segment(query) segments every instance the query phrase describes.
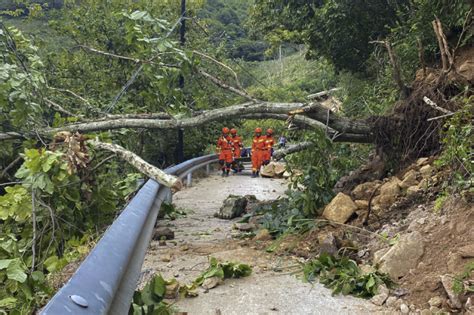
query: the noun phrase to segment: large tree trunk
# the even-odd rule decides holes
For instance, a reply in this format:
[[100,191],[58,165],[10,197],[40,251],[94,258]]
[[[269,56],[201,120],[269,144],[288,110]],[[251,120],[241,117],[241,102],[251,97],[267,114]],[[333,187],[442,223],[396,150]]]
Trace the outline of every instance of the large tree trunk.
[[[153,114],[145,118],[128,118],[104,119],[77,123],[55,128],[47,128],[39,129],[34,132],[12,132],[0,133],[0,140],[5,140],[23,138],[31,138],[38,135],[45,136],[51,136],[61,131],[78,132],[85,133],[106,130],[111,130],[124,128],[165,129],[191,128],[215,121],[232,119],[253,118],[257,119],[267,115],[272,118],[285,120],[289,117],[298,122],[314,127],[322,127],[335,133],[343,135],[351,135],[360,140],[355,142],[369,142],[371,127],[367,122],[359,120],[352,120],[342,117],[336,115],[318,103],[282,103],[262,102],[256,103],[250,102],[237,105],[206,111],[192,117],[179,119],[153,119]],[[347,141],[351,141],[351,137],[346,137]]]

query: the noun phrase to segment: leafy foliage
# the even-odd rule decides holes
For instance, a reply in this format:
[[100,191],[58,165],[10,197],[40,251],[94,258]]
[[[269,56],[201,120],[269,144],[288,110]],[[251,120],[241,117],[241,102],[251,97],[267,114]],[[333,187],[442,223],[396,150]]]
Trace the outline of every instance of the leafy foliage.
[[458,294],[461,294],[467,292],[473,293],[474,291],[474,284],[471,283],[473,282],[467,282],[465,285],[465,280],[466,280],[470,279],[472,274],[474,270],[474,262],[469,262],[464,268],[464,269],[463,273],[454,278],[453,287],[453,291]]
[[231,262],[219,262],[216,258],[212,257],[210,259],[210,266],[199,276],[195,279],[193,283],[197,285],[201,285],[207,278],[216,277],[223,280],[230,278],[237,278],[246,277],[250,275],[252,271],[251,267],[249,265]]
[[166,291],[166,282],[161,275],[155,275],[145,286],[144,288],[139,291],[134,291],[133,301],[130,308],[129,313],[131,315],[151,315],[156,314],[165,315],[172,314],[171,310],[169,305],[163,301]]
[[314,281],[318,276],[320,282],[328,288],[332,289],[334,295],[341,293],[345,295],[349,294],[361,297],[371,297],[377,294],[379,285],[383,284],[390,286],[393,284],[387,275],[377,271],[364,274],[357,265],[355,261],[349,259],[348,257],[336,258],[323,252],[318,258],[311,261],[304,266],[304,279],[309,282]]
[[449,166],[453,171],[450,180],[450,182],[455,189],[472,189],[474,169],[472,145],[473,145],[473,137],[474,129],[471,123],[473,118],[473,105],[474,97],[464,100],[465,106],[460,110],[446,123],[443,140],[443,149],[442,153],[436,162],[437,167],[444,167]]

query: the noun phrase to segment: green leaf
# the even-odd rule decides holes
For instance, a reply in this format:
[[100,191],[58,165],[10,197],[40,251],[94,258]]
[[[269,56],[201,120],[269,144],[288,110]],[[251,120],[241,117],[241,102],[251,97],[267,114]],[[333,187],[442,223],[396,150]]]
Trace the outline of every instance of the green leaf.
[[0,307],[10,308],[15,306],[17,301],[17,299],[12,297],[8,297],[1,300],[0,301]]
[[5,269],[8,267],[13,260],[14,259],[2,259],[4,260],[0,260],[0,270]]
[[7,269],[7,277],[12,280],[19,281],[17,282],[23,283],[25,282],[27,278],[27,274],[25,273],[25,269],[21,261],[17,258],[12,260]]
[[161,275],[156,275],[153,279],[153,293],[158,296],[158,297],[163,298],[166,291],[166,283],[164,279],[163,279]]
[[369,280],[367,282],[365,288],[366,286],[367,291],[370,291],[371,289],[375,284],[375,280],[373,276],[371,275],[370,274]]

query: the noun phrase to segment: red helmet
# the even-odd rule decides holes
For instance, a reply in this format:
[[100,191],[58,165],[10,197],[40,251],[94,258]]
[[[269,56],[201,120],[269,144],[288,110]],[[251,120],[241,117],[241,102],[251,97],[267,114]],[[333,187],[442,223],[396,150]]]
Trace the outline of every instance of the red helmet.
[[268,128],[266,132],[269,134],[273,134],[273,130],[269,128],[269,130]]
[[224,134],[228,134],[229,132],[229,128],[225,127],[223,129],[222,127],[222,131]]
[[231,134],[236,134],[237,132],[238,131],[234,128],[233,127],[230,131]]
[[255,129],[255,133],[261,133],[262,131],[262,129],[258,127],[258,128]]

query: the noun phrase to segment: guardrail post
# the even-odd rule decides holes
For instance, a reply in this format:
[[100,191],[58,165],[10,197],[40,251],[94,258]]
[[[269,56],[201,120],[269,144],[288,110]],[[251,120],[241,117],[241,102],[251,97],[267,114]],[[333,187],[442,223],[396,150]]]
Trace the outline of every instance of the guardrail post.
[[165,198],[165,203],[172,204],[173,196],[172,192],[169,188],[167,194]]
[[186,185],[189,187],[191,187],[192,183],[192,172],[191,172],[187,174],[187,181]]

